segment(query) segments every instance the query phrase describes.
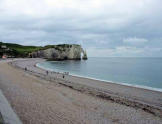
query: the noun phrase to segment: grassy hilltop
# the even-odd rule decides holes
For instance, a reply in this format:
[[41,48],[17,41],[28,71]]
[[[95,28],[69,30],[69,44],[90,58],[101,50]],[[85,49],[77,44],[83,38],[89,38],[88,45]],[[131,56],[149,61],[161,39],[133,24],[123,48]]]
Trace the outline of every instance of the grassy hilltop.
[[[25,46],[17,44],[10,43],[6,43],[0,42],[0,57],[5,54],[10,56],[19,57],[28,57],[29,53],[31,53],[35,51],[48,49],[49,48],[54,48],[60,51],[64,51],[65,49],[65,48],[69,47],[69,48],[73,45],[69,44],[65,44],[53,45],[48,45],[43,47],[41,46]],[[2,48],[2,46],[6,46],[6,48]]]
[[[4,53],[5,54],[12,56],[19,57],[24,57],[28,56],[28,53],[36,51],[42,48],[43,47],[31,46],[25,46],[17,44],[10,43],[6,43],[0,42],[0,55],[1,57]],[[6,46],[6,48],[2,48],[2,46]]]

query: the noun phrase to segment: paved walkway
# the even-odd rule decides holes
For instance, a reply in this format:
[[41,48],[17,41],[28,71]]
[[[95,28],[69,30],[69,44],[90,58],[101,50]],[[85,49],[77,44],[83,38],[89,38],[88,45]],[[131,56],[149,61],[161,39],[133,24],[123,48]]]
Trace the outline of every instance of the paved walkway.
[[[1,91],[0,89],[0,113],[1,113],[3,120],[5,124],[22,124],[22,122],[21,122],[16,114],[12,109],[10,105],[5,97]],[[1,121],[2,119],[0,119],[0,123]]]

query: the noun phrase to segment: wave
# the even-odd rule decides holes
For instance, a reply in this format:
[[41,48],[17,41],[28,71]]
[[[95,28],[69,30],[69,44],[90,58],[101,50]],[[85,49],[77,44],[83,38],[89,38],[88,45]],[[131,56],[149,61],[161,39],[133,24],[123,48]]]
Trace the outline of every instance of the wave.
[[[70,73],[69,75],[82,78],[89,79],[93,80],[100,81],[108,83],[112,83],[122,85],[129,86],[133,87],[138,88],[149,90],[162,92],[162,89],[161,88],[157,88],[141,85],[132,84],[120,82],[115,82],[110,80],[106,80],[90,77],[81,75],[73,74],[75,73]],[[45,67],[40,65],[40,63],[37,63],[36,66],[44,70],[53,71],[61,73],[64,73],[66,71],[57,70],[59,69],[56,70]]]

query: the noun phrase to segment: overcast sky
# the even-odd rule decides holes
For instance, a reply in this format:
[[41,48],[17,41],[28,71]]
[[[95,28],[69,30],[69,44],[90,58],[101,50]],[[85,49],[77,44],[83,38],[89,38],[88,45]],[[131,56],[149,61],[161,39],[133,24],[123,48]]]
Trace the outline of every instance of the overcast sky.
[[88,56],[103,57],[110,57],[114,56],[121,57],[162,57],[162,0],[0,0],[0,39],[4,42],[17,43],[25,45],[45,45],[50,44],[71,43],[80,44],[87,50]]

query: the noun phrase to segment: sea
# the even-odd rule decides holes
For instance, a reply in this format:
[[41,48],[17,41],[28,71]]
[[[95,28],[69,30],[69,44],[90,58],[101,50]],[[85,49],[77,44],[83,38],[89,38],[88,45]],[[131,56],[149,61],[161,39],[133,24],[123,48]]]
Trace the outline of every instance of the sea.
[[47,61],[40,63],[37,64],[38,68],[39,67],[47,70],[64,73],[62,72],[68,72],[72,75],[83,77],[110,82],[138,87],[160,91],[162,92],[162,58],[141,58],[127,57],[129,58],[123,57],[109,57],[105,58],[97,57],[89,57],[88,60],[74,61],[75,60],[57,61]]

